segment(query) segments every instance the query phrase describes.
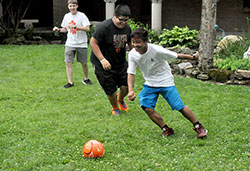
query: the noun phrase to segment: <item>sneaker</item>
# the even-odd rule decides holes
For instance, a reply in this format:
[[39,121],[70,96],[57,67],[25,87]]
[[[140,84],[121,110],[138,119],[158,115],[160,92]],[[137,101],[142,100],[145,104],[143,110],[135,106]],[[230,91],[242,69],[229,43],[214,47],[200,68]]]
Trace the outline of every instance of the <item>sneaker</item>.
[[171,128],[163,128],[162,131],[163,129],[162,136],[170,136],[174,134],[174,130]]
[[194,128],[192,129],[198,133],[197,138],[202,138],[206,136],[208,132],[203,126],[203,125],[199,123],[197,124],[196,124]]
[[89,80],[91,79],[86,79],[88,80],[82,80],[82,83],[86,85],[91,85],[93,83]]
[[123,101],[120,101],[118,98],[119,95],[117,95],[117,101],[119,105],[121,110],[124,111],[128,112],[126,111],[128,111],[128,106],[123,99]]
[[119,109],[114,109],[113,107],[112,111],[112,115],[116,115],[119,116],[120,114],[120,109],[118,108]]
[[68,82],[66,85],[65,84],[63,88],[69,88],[74,86],[74,83],[72,83],[72,84]]

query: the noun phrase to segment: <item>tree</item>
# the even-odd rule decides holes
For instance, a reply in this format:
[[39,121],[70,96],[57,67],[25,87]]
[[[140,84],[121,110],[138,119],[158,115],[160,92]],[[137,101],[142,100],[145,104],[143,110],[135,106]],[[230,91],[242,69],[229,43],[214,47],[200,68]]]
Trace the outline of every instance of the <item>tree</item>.
[[32,2],[32,0],[0,0],[0,4],[2,4],[3,8],[2,16],[0,16],[0,26],[4,31],[8,38],[9,37],[15,37],[17,33],[17,30],[20,24],[21,20],[22,19],[24,18]]
[[207,72],[213,65],[213,53],[215,32],[214,31],[214,27],[216,19],[216,15],[217,3],[219,0],[202,0],[202,10],[201,19],[200,38],[200,42],[199,51],[200,55],[199,62],[199,67],[201,71]]

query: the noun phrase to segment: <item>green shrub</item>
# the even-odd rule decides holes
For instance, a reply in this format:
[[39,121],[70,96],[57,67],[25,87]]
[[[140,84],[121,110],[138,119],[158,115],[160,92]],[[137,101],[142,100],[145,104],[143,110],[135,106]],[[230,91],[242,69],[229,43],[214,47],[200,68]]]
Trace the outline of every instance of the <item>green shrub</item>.
[[159,42],[159,34],[160,36],[159,32],[158,32],[154,30],[150,29],[148,24],[144,25],[143,23],[139,22],[135,22],[134,19],[130,19],[128,23],[130,26],[133,32],[136,28],[143,28],[147,30],[148,30],[148,40],[150,43],[154,43],[158,44]]
[[143,23],[139,22],[135,22],[133,18],[131,18],[131,20],[130,18],[128,23],[130,26],[132,31],[133,31],[137,28],[144,28],[145,26]]
[[92,36],[95,30],[93,26],[91,24],[90,29],[90,30],[91,31],[87,32],[88,42],[89,43]]
[[228,58],[220,60],[220,59],[215,60],[215,64],[217,67],[221,69],[225,69],[234,71],[239,69],[244,70],[250,70],[250,60],[248,59],[237,59],[237,57],[233,55],[229,56]]
[[160,45],[164,46],[165,47],[169,47],[178,45],[187,47],[192,48],[197,47],[199,43],[198,38],[198,34],[200,33],[196,30],[189,30],[189,28],[187,26],[182,28],[176,26],[171,30],[170,30],[166,28],[162,30],[160,37]]
[[215,54],[214,59],[214,65],[221,69],[225,69],[234,71],[239,69],[244,70],[250,70],[250,60],[248,59],[243,59],[243,56],[244,54],[248,49],[250,45],[250,38],[246,33],[243,37],[245,38],[241,41],[236,42],[234,43],[230,43],[229,41],[228,47],[224,49],[220,51],[221,52]]

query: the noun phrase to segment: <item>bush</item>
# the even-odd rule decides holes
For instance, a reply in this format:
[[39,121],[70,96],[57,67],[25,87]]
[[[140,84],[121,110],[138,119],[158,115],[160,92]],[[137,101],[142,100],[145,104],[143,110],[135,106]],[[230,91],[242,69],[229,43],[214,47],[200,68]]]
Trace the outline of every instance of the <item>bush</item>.
[[159,44],[159,34],[160,36],[159,32],[156,31],[149,28],[149,25],[146,24],[145,26],[144,24],[140,22],[136,22],[132,19],[130,19],[128,23],[130,26],[133,32],[136,28],[143,28],[147,30],[148,30],[148,40],[150,43],[154,43]]
[[145,28],[145,25],[143,23],[139,22],[135,22],[133,18],[131,18],[128,23],[130,26],[132,31],[133,31],[137,28]]
[[195,30],[189,30],[189,28],[187,26],[182,28],[175,26],[172,30],[166,29],[166,28],[162,30],[160,37],[160,45],[162,45],[164,47],[169,47],[178,45],[186,47],[193,48],[198,47],[199,43],[198,38],[199,31]]
[[243,55],[248,49],[250,45],[250,38],[246,33],[243,37],[245,38],[241,41],[238,41],[234,43],[229,43],[227,47],[228,48],[226,48],[215,54],[214,59],[214,65],[221,69],[225,69],[234,71],[239,69],[244,70],[250,70],[250,60],[248,59],[243,59]]
[[187,26],[183,28],[178,28],[180,27],[176,26],[171,30],[166,29],[166,28],[161,31],[161,32],[153,30],[149,28],[149,25],[144,25],[144,24],[140,22],[136,22],[132,19],[130,19],[128,24],[129,24],[133,32],[136,28],[140,28],[140,27],[148,30],[148,38],[150,43],[153,43],[162,45],[164,47],[169,47],[179,45],[179,46],[183,46],[191,48],[195,48],[198,47],[199,44],[198,37],[199,32],[196,30],[189,30],[189,28]]

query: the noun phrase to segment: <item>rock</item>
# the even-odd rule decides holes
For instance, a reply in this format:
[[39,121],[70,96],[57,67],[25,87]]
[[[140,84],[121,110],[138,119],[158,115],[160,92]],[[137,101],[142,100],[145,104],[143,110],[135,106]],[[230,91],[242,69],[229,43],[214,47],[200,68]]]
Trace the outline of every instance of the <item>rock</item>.
[[224,49],[226,49],[229,44],[232,43],[230,44],[240,41],[244,39],[240,36],[234,35],[227,35],[229,36],[225,36],[218,44],[215,50],[215,53],[217,53]]
[[24,36],[18,36],[16,39],[17,42],[22,42],[26,40]]
[[177,65],[179,67],[179,71],[181,74],[185,74],[185,70],[188,69],[193,68],[193,65],[189,62],[183,62],[185,63],[181,63]]
[[197,79],[204,81],[209,80],[209,78],[208,74],[202,73],[201,73],[197,75]]
[[185,62],[187,63],[182,63],[178,64],[178,67],[181,69],[186,69],[193,68],[193,65],[189,62]]
[[193,77],[192,73],[193,71],[193,69],[186,69],[185,72],[185,74],[191,77]]
[[234,80],[233,83],[239,85],[250,85],[250,80]]
[[4,38],[3,43],[8,44],[15,44],[17,42],[15,37],[9,37],[5,39]]
[[182,52],[180,47],[178,46],[174,46],[172,47],[168,47],[165,49],[173,51],[177,53],[181,53]]
[[219,69],[210,69],[208,72],[209,77],[214,80],[218,82],[226,82],[229,78],[232,73],[231,71]]
[[243,78],[250,79],[250,71],[246,70],[237,70],[236,72],[235,70],[235,75],[239,75],[243,77]]
[[181,49],[182,53],[187,54],[194,54],[195,52],[196,51],[189,49],[191,48],[185,47]]

